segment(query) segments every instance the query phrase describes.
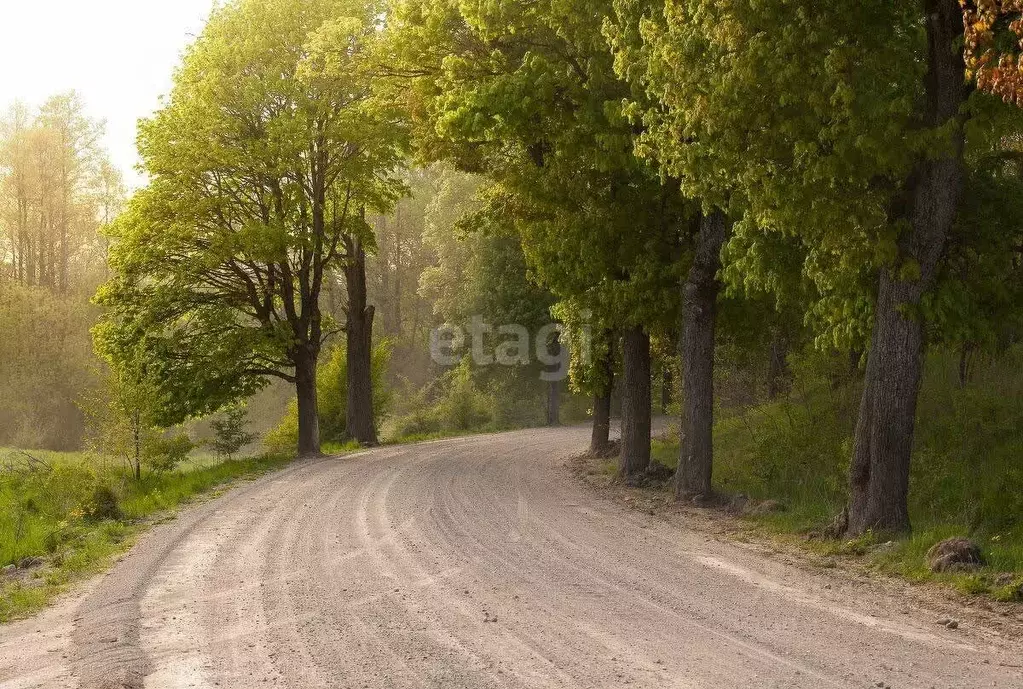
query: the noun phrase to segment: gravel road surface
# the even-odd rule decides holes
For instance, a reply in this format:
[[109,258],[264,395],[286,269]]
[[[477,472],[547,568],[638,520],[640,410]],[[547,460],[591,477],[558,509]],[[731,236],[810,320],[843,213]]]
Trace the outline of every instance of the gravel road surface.
[[303,462],[183,511],[176,519],[153,529],[116,567],[34,619],[0,628],[0,688],[54,687],[180,689],[460,687],[856,688],[1023,688],[1023,648],[1006,635],[977,623],[950,630],[935,624],[940,610],[922,608],[890,587],[868,587],[839,573],[790,564],[670,519],[626,508],[584,485],[566,467],[567,458],[586,447],[587,429],[571,428],[511,433],[378,449],[351,456]]

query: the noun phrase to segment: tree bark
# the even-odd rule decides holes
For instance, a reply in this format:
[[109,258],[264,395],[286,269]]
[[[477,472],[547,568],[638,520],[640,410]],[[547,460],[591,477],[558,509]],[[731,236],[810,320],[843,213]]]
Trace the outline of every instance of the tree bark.
[[[562,381],[556,380],[552,380],[548,382],[547,406],[547,427],[555,427],[560,425],[560,412]],[[559,356],[562,354],[562,346],[559,334],[555,332],[551,346],[551,350]]]
[[788,339],[780,328],[775,328],[772,333],[768,371],[768,396],[770,400],[774,401],[785,391],[786,387],[785,383],[789,373],[787,358],[789,347]]
[[623,338],[623,358],[624,362],[621,453],[619,460],[619,471],[624,478],[632,478],[646,471],[650,463],[651,445],[651,361],[649,334],[640,325],[625,331]]
[[[610,437],[612,394],[614,386],[614,355],[613,346],[609,345],[606,352],[599,363],[600,369],[598,373],[601,377],[602,385],[594,398],[593,424],[589,454],[595,457],[602,457],[607,456],[610,450]],[[612,336],[608,335],[609,341]]]
[[593,422],[589,455],[595,457],[603,457],[607,455],[610,449],[611,403],[610,393],[595,395],[594,400]]
[[317,391],[317,354],[308,347],[301,347],[296,357],[296,371],[295,375],[298,412],[298,457],[315,457],[321,455]]
[[730,231],[729,221],[722,212],[717,211],[701,218],[695,257],[683,292],[682,355],[683,410],[682,416],[680,460],[676,476],[676,499],[685,500],[710,496],[712,492],[714,402],[714,359],[717,300],[721,287],[718,275],[721,266],[720,253]]
[[348,435],[362,445],[375,445],[377,440],[373,410],[372,369],[372,333],[375,308],[367,305],[366,266],[366,253],[360,240],[352,241],[352,251],[345,268],[348,298],[348,308],[346,329],[347,343],[347,396],[346,429]]
[[900,240],[900,263],[919,266],[919,278],[907,280],[899,266],[881,271],[875,318],[856,433],[850,475],[849,536],[858,536],[870,531],[889,534],[910,531],[907,499],[917,403],[924,356],[924,327],[918,307],[924,294],[932,285],[957,214],[964,181],[961,109],[968,95],[960,42],[963,32],[962,14],[957,0],[926,0],[928,45],[927,104],[924,125],[936,128],[957,119],[951,148],[940,156],[920,161],[908,182],[902,206],[893,214],[895,219],[909,220],[909,227]]
[[548,427],[556,427],[560,425],[560,413],[561,391],[562,384],[561,381],[550,381],[548,385],[547,422]]
[[141,443],[141,414],[136,410],[133,415],[132,420],[133,444],[133,476],[136,481],[141,481],[141,456],[142,452]]

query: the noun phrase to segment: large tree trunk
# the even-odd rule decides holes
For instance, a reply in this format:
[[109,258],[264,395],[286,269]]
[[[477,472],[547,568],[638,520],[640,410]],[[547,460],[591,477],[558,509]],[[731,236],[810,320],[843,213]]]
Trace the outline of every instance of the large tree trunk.
[[598,375],[600,375],[602,384],[594,399],[593,423],[589,455],[597,457],[607,456],[610,450],[610,436],[612,396],[614,385],[614,351],[611,336],[607,335],[609,342],[606,352],[599,363]]
[[[850,472],[849,535],[856,536],[871,530],[878,533],[907,532],[910,528],[907,500],[916,411],[924,354],[924,326],[918,309],[923,295],[932,285],[956,217],[963,186],[963,136],[961,124],[955,129],[953,146],[943,155],[919,162],[907,184],[904,204],[894,219],[908,219],[909,227],[900,241],[900,264],[914,263],[919,266],[919,279],[903,279],[899,264],[881,272],[872,338]],[[927,0],[925,4],[929,48],[926,126],[935,127],[960,119],[961,108],[968,95],[961,52],[962,16],[957,0]]]
[[590,448],[589,455],[595,457],[602,457],[607,455],[610,450],[611,402],[610,391],[595,396],[593,402],[594,406]]
[[683,300],[682,361],[683,405],[680,460],[676,476],[676,499],[685,500],[710,496],[712,491],[714,400],[714,359],[717,300],[721,287],[718,275],[721,266],[720,254],[730,229],[729,221],[723,213],[715,212],[701,219],[695,257],[684,289]]
[[366,259],[365,250],[361,242],[356,240],[352,244],[352,253],[345,268],[348,298],[348,309],[346,329],[347,341],[347,399],[346,428],[348,435],[362,445],[376,445],[377,439],[373,411],[372,368],[372,332],[375,309],[367,304],[366,271]]
[[296,357],[296,387],[298,411],[298,446],[297,451],[299,457],[315,457],[321,455],[317,392],[317,353],[308,347],[301,347]]
[[646,471],[650,462],[651,442],[651,360],[649,335],[640,325],[625,331],[623,338],[623,363],[624,367],[623,388],[621,453],[619,460],[619,470],[623,477],[632,478]]

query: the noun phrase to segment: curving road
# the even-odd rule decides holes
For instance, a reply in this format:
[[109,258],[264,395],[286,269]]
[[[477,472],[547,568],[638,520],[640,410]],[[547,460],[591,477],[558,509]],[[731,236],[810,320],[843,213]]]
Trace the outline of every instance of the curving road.
[[878,591],[834,572],[794,566],[686,528],[676,520],[624,508],[581,485],[565,467],[565,458],[585,446],[588,431],[579,428],[514,433],[368,451],[355,456],[301,463],[183,512],[178,518],[153,530],[114,570],[37,618],[0,629],[0,685],[5,689],[36,687],[120,687],[226,689],[350,687],[673,687],[698,688],[835,687],[949,688],[1023,687],[1020,646],[978,623],[952,632],[934,624],[939,610],[910,606],[898,587]]

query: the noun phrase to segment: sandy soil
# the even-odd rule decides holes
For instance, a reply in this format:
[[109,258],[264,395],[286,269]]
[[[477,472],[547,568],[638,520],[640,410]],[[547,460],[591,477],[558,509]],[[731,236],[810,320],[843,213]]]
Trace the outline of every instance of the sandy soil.
[[684,519],[638,511],[594,491],[572,476],[567,459],[586,445],[586,429],[561,429],[444,441],[405,448],[383,448],[349,457],[301,463],[183,512],[178,519],[153,529],[112,571],[35,619],[0,628],[0,687],[98,687],[231,689],[349,687],[670,687],[701,688],[833,687],[952,688],[1023,687],[1023,649],[1003,627],[971,618],[955,631],[938,626],[935,618],[955,613],[949,602],[929,606],[891,586],[872,586],[838,571],[808,568],[686,526]]

